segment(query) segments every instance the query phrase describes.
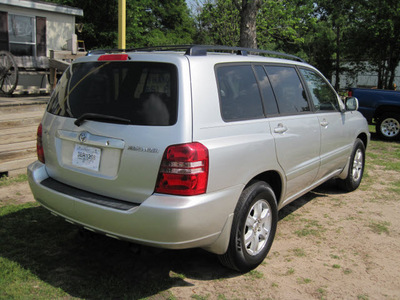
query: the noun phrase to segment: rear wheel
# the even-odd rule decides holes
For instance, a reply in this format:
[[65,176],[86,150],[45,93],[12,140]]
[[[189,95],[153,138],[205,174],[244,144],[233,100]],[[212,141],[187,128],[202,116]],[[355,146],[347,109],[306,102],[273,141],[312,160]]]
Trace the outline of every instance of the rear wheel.
[[378,135],[381,139],[390,140],[395,140],[400,138],[400,115],[395,113],[384,113],[379,119],[376,125],[376,131]]
[[350,163],[347,176],[344,180],[340,179],[338,181],[339,187],[348,192],[353,191],[359,187],[363,175],[365,162],[365,147],[363,142],[359,139],[357,139],[354,145],[353,151],[350,158]]
[[221,263],[226,266],[241,272],[247,272],[255,268],[264,260],[272,245],[276,230],[278,217],[276,199],[275,195],[271,187],[266,183],[261,181],[257,181],[248,186],[242,193],[235,210],[235,212],[228,249],[226,253],[219,256]]

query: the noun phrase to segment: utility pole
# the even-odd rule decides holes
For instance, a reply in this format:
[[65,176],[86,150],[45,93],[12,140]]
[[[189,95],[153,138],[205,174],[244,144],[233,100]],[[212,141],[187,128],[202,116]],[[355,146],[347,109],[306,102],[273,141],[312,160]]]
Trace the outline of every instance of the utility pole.
[[126,0],[118,0],[118,48],[121,49],[126,49]]

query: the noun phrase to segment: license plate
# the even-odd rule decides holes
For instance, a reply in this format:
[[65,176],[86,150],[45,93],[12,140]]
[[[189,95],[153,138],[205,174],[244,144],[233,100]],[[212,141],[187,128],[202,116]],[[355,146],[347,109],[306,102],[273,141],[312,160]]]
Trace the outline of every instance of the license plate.
[[96,171],[99,171],[100,160],[101,156],[101,149],[93,147],[77,144],[76,144],[73,152],[72,163],[74,165],[79,167]]

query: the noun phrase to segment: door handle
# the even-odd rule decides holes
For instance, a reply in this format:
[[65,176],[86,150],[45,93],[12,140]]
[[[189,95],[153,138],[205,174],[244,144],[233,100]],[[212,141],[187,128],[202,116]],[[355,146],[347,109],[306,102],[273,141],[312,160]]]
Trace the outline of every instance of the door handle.
[[322,125],[320,126],[327,127],[329,124],[330,123],[326,121],[326,119],[323,119],[320,124]]
[[278,127],[274,128],[274,132],[277,133],[282,134],[284,133],[289,129],[281,123],[280,124],[279,122]]

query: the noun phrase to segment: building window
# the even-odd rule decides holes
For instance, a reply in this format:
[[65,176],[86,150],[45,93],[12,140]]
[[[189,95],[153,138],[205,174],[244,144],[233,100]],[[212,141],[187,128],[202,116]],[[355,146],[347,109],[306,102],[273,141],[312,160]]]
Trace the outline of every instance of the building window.
[[10,14],[8,16],[8,22],[9,44],[10,52],[17,56],[36,56],[36,34],[35,30],[36,26],[35,18],[33,17]]

